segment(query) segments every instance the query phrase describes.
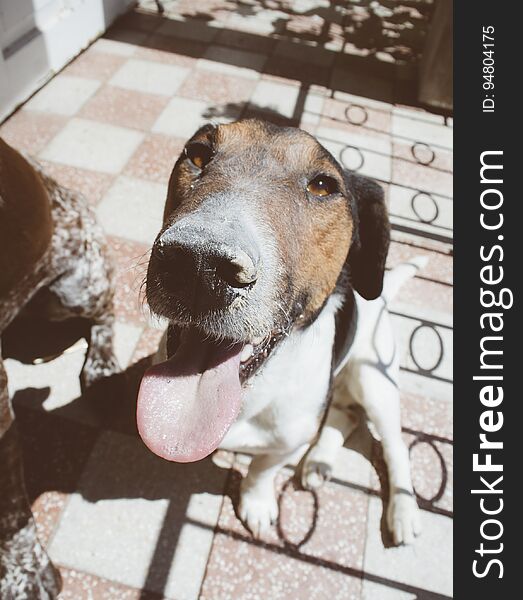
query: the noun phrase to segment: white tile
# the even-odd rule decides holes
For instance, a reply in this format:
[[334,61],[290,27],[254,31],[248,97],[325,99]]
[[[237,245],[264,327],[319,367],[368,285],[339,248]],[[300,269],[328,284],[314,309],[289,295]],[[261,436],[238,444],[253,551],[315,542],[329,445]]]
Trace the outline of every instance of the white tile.
[[446,381],[432,378],[416,373],[400,370],[398,381],[399,387],[402,391],[417,395],[439,400],[448,403],[453,403],[453,384]]
[[331,4],[330,0],[294,0],[292,5],[293,11],[299,14],[308,13],[311,11],[320,9],[331,8]]
[[417,594],[400,590],[394,587],[389,587],[386,583],[384,584],[375,583],[364,578],[362,586],[362,595],[361,600],[418,600],[419,596]]
[[442,124],[435,123],[413,118],[402,114],[393,113],[392,117],[391,132],[395,137],[437,145],[450,149],[453,147],[453,129]]
[[433,123],[441,125],[445,125],[445,117],[419,109],[413,109],[400,106],[394,106],[392,111],[394,115],[397,115],[412,119],[415,121],[419,121]]
[[325,96],[320,94],[313,93],[309,93],[306,98],[304,106],[304,110],[315,114],[316,115],[320,115],[322,112],[325,100]]
[[333,142],[337,142],[382,154],[390,158],[392,150],[392,145],[389,136],[368,134],[363,133],[359,134],[352,131],[349,134],[345,129],[330,127],[319,127],[317,131],[317,136]]
[[262,54],[220,46],[210,46],[202,58],[197,61],[197,67],[225,74],[241,76],[246,78],[255,79],[260,78],[260,73],[266,61],[267,56]]
[[222,123],[233,121],[238,118],[241,112],[241,108],[239,105],[234,111],[230,111],[227,116],[216,116],[211,113],[212,104],[201,101],[192,100],[176,97],[170,101],[153,126],[152,130],[155,132],[183,138],[188,138],[192,136],[198,128],[209,121]]
[[[22,392],[16,399],[26,408],[50,412],[71,420],[98,427],[103,425],[90,402],[81,399],[80,375],[85,359],[87,342],[82,338],[63,354],[52,360],[38,364],[24,364],[12,359],[5,360],[11,398],[15,396],[16,392]],[[31,394],[22,393],[26,388],[31,388]],[[37,401],[37,397],[41,397],[41,402]]]
[[209,460],[187,465],[169,463],[155,456],[136,438],[107,431],[100,438],[93,450],[80,481],[77,492],[71,496],[48,552],[54,561],[65,566],[84,571],[136,588],[141,588],[146,584],[147,589],[169,598],[192,600],[198,596],[213,538],[213,530],[218,518],[227,471],[217,467]]
[[[137,51],[138,46],[132,43],[104,38],[98,38],[91,47],[91,49],[97,52],[112,54],[119,56],[128,57],[133,55]],[[143,39],[145,39],[146,35],[142,35]]]
[[120,172],[143,139],[143,134],[137,131],[85,119],[73,118],[53,139],[39,155],[43,159],[81,168],[108,173],[116,173]]
[[272,11],[268,9],[264,9],[259,18],[260,12],[256,15],[243,15],[233,11],[227,22],[227,27],[233,30],[238,30],[243,32],[247,32],[257,34],[261,36],[268,36],[274,33],[274,27],[273,22],[280,18],[288,19],[288,14],[283,13],[276,11]]
[[114,325],[114,351],[119,364],[122,369],[124,369],[128,366],[137,343],[141,335],[143,328],[139,326],[116,321]]
[[[344,167],[350,170],[369,177],[385,182],[391,181],[391,174],[392,162],[389,154],[366,149],[358,144],[360,140],[360,136],[348,135],[345,133],[346,143],[341,143],[332,139],[334,130],[326,131],[326,128],[318,128],[316,135],[319,141],[334,157]],[[368,138],[361,136],[361,138],[366,146],[372,145]]]
[[401,367],[417,373],[420,367],[433,376],[451,381],[453,377],[452,350],[453,340],[453,330],[436,323],[425,322],[409,315],[397,314],[393,308],[392,323],[398,348]]
[[6,365],[10,396],[14,396],[17,391],[30,387],[45,391],[44,400],[41,406],[45,411],[52,411],[64,407],[81,395],[79,376],[85,359],[86,342],[83,340],[69,352],[49,361],[34,365],[22,363],[12,359],[6,360]]
[[383,112],[390,113],[394,106],[390,103],[366,97],[345,92],[338,91],[334,91],[334,99],[346,102],[352,104],[356,104],[379,110]]
[[34,111],[45,112],[69,116],[74,115],[96,91],[100,86],[100,82],[93,79],[89,79],[78,77],[61,75],[54,78],[48,83],[33,97],[24,105],[24,109]]
[[[452,519],[425,511],[421,513],[423,532],[411,546],[385,548],[381,539],[380,524],[383,507],[381,499],[370,497],[369,507],[366,548],[364,560],[364,571],[384,579],[409,585],[420,589],[452,596],[452,581],[453,524]],[[381,600],[382,596],[374,598]]]
[[167,186],[165,185],[125,176],[120,176],[106,194],[96,209],[99,222],[107,233],[128,238],[149,244],[153,242],[161,227],[163,210],[167,192]]
[[[369,488],[372,469],[371,463],[368,457],[370,455],[372,439],[368,436],[364,441],[367,448],[366,452],[367,456],[365,456],[359,451],[344,447],[338,452],[332,475],[332,477],[346,483]],[[355,432],[347,443],[352,444],[354,435],[363,439],[363,434]]]
[[176,65],[172,65],[162,64],[157,62],[132,59],[122,65],[118,71],[111,77],[110,84],[127,89],[148,93],[170,96],[174,95],[177,90],[190,72],[187,68]]
[[321,122],[321,115],[325,99],[324,95],[313,93],[309,93],[306,98],[304,105],[304,109],[300,120],[300,124],[317,125]]
[[[448,198],[434,194],[425,193],[395,185],[391,185],[389,189],[389,212],[392,223],[403,225],[418,231],[422,234],[428,232],[449,237],[450,240],[453,236],[453,201]],[[420,217],[425,220],[430,222],[420,221]]]
[[255,89],[250,101],[256,108],[258,107],[273,110],[288,118],[292,118],[295,108],[300,88],[270,81],[260,81]]

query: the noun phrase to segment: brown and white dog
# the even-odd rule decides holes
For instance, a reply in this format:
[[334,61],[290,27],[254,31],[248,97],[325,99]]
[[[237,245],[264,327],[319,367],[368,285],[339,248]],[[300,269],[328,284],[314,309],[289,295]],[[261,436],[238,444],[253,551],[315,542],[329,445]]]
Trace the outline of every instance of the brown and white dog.
[[[89,347],[81,375],[84,389],[100,379],[119,370],[112,349],[113,330],[111,268],[104,236],[91,211],[77,194],[65,189],[44,174],[38,165],[24,157],[0,139],[0,336],[17,315],[24,310],[56,321],[75,316],[92,320]],[[17,442],[13,412],[8,394],[7,379],[0,349],[0,598],[33,599],[56,598],[60,587],[60,578],[38,540],[24,485],[21,452]]]
[[[388,522],[397,543],[410,542],[419,530],[418,513],[411,482],[408,453],[401,437],[398,390],[395,381],[397,357],[385,364],[373,345],[373,334],[384,335],[387,352],[394,342],[381,295],[389,240],[389,224],[382,189],[373,181],[343,170],[337,162],[312,136],[296,128],[281,127],[257,120],[245,120],[230,124],[203,127],[189,140],[171,175],[162,228],[154,244],[148,269],[146,293],[151,310],[169,321],[162,361],[144,375],[138,398],[137,416],[139,433],[150,450],[168,460],[182,462],[198,461],[219,447],[254,454],[247,477],[242,482],[239,515],[256,536],[278,516],[273,477],[282,466],[299,458],[309,449],[301,479],[309,487],[327,477],[337,449],[354,428],[355,420],[346,398],[364,405],[382,437],[392,488]],[[416,270],[405,265],[391,274],[390,291]],[[334,376],[343,367],[335,385],[338,392],[327,415]]]

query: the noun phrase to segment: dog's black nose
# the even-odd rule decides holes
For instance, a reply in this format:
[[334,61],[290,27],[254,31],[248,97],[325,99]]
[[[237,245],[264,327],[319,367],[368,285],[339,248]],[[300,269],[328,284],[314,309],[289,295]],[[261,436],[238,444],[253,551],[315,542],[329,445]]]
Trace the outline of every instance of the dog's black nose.
[[157,271],[162,285],[170,293],[192,307],[200,309],[216,308],[226,306],[246,289],[257,281],[259,265],[259,252],[254,244],[241,239],[241,235],[233,236],[227,231],[222,232],[211,229],[173,226],[160,235],[153,248]]

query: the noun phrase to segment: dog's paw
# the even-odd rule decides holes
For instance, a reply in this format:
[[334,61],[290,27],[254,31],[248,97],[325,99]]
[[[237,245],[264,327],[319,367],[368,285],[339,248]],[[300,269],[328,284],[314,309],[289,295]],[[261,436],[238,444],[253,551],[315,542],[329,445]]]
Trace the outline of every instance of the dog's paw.
[[312,490],[319,488],[332,477],[333,466],[328,456],[323,456],[321,451],[317,447],[313,447],[306,457],[304,461],[301,473],[301,481],[302,485],[305,489]]
[[239,507],[238,508],[239,517],[255,538],[261,537],[278,518],[278,506],[273,489],[262,489],[258,487],[249,488],[245,485],[242,485]]
[[394,544],[399,545],[403,544],[407,545],[413,543],[415,538],[421,533],[421,523],[420,512],[415,497],[404,493],[397,492],[390,498],[387,514],[387,523],[390,531],[393,537]]

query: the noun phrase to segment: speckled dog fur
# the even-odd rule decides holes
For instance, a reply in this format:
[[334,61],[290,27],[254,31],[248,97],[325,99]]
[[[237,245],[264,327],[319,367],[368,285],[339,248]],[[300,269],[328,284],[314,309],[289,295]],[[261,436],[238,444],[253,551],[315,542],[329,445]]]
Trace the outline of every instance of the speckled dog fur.
[[[93,322],[87,355],[81,374],[82,386],[86,388],[101,378],[112,374],[119,369],[113,354],[112,270],[107,255],[106,240],[91,211],[78,195],[62,187],[43,173],[39,166],[28,158],[24,158],[0,140],[0,217],[6,217],[2,210],[9,214],[7,194],[11,194],[16,187],[12,174],[28,170],[27,180],[36,184],[35,196],[45,191],[36,209],[42,210],[41,203],[47,204],[49,216],[44,209],[41,227],[35,231],[43,230],[46,226],[45,220],[50,217],[49,235],[38,257],[30,264],[23,260],[24,271],[18,278],[0,274],[0,318],[0,335],[21,310],[30,310],[54,320],[59,320],[74,316],[89,318]],[[13,412],[7,390],[7,377],[2,359],[0,346],[0,500],[0,598],[22,600],[56,598],[60,589],[60,577],[37,539],[35,527],[24,486],[22,458],[18,443]],[[28,243],[38,244],[28,235]],[[24,231],[18,231],[19,238],[24,238]]]

